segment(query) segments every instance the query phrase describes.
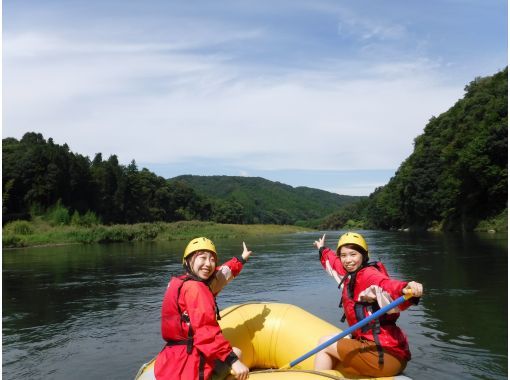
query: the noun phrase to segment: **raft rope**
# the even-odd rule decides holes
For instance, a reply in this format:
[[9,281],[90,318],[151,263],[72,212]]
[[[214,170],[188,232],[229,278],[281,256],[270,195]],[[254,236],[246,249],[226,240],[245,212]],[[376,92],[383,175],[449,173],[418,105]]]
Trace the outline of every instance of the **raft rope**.
[[268,369],[266,370],[254,371],[250,372],[254,374],[261,373],[280,373],[284,372],[299,373],[306,373],[310,374],[319,375],[322,377],[330,379],[339,380],[345,380],[349,378],[334,375],[325,373],[319,371],[313,370],[287,369],[283,370],[279,369]]

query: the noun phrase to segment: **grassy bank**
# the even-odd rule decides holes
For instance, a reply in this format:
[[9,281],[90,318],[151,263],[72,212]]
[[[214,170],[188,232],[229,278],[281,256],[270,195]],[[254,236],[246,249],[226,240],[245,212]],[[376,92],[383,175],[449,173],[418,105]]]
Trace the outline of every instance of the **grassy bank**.
[[508,231],[508,211],[506,208],[501,214],[493,218],[480,222],[475,229],[475,231],[488,232],[503,232]]
[[4,226],[2,230],[2,243],[4,248],[29,247],[43,245],[99,243],[141,241],[158,241],[185,240],[200,236],[206,236],[212,238],[233,238],[241,236],[250,236],[289,233],[310,231],[311,229],[295,226],[269,225],[248,225],[220,224],[211,222],[185,221],[170,223],[145,223],[129,225],[115,225],[107,226],[103,225],[85,226],[76,226],[70,225],[54,226],[42,220],[36,220],[31,222],[23,221],[15,221]]

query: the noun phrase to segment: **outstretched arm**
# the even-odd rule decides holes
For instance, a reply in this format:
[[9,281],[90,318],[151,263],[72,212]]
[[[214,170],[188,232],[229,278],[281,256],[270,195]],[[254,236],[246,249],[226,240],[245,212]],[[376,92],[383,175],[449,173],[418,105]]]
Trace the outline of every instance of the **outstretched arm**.
[[380,307],[384,307],[398,298],[411,290],[413,297],[402,303],[397,307],[389,311],[388,314],[405,310],[411,306],[417,304],[423,293],[423,288],[422,284],[413,281],[407,282],[389,278],[387,275],[375,269],[373,269],[368,272],[363,272],[364,279],[364,283],[371,285],[361,291],[358,296],[358,301],[369,302],[377,302]]
[[226,262],[217,268],[214,277],[209,285],[214,295],[216,295],[231,281],[240,274],[244,264],[248,260],[252,253],[246,246],[245,242],[243,242],[243,251],[240,257],[235,257]]
[[319,258],[323,267],[327,273],[335,279],[339,285],[341,281],[346,274],[346,272],[342,265],[340,259],[335,255],[337,254],[325,245],[325,239],[326,235],[324,234],[320,239],[315,241],[313,244],[319,251]]

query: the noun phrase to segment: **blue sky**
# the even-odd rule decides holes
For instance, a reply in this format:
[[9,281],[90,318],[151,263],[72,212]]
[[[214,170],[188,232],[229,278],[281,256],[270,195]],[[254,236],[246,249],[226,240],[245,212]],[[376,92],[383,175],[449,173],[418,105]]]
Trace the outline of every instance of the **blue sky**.
[[294,186],[308,186],[348,195],[367,195],[388,181],[403,160],[413,152],[413,139],[421,133],[429,119],[448,110],[464,93],[464,86],[478,76],[491,75],[507,66],[507,2],[502,0],[380,1],[176,1],[99,1],[3,0],[3,137],[19,138],[28,131],[38,132],[60,144],[67,143],[72,151],[92,157],[99,151],[105,158],[114,153],[124,165],[135,159],[139,167],[145,167],[167,178],[182,174],[259,176]]

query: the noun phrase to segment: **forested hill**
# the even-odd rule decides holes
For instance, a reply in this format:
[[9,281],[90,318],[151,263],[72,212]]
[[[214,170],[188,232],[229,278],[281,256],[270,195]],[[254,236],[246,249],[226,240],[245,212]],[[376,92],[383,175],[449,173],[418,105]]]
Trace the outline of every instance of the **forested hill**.
[[220,176],[198,176],[186,175],[173,178],[171,181],[184,182],[196,191],[201,196],[212,199],[217,209],[222,209],[231,219],[237,214],[238,222],[247,223],[267,223],[292,224],[320,218],[348,204],[352,204],[364,197],[340,195],[321,190],[305,187],[295,187],[258,177]]
[[[357,216],[364,221],[365,226],[373,228],[430,228],[448,230],[472,230],[482,221],[491,219],[506,220],[508,201],[507,173],[508,167],[508,68],[489,77],[477,78],[465,88],[465,96],[446,112],[437,117],[433,117],[426,126],[423,133],[414,140],[414,151],[401,165],[393,178],[383,187],[376,189]],[[332,226],[342,219],[342,213],[329,217],[326,225]]]
[[105,159],[98,152],[92,160],[85,156],[72,152],[68,146],[56,144],[52,138],[45,139],[40,133],[28,132],[21,139],[5,138],[2,142],[2,180],[3,184],[2,203],[3,223],[18,219],[26,219],[49,214],[58,215],[58,224],[66,224],[72,221],[101,221],[106,224],[129,224],[143,222],[190,220],[213,221],[223,223],[254,223],[311,225],[313,219],[323,217],[347,203],[357,201],[359,197],[343,196],[309,188],[296,188],[258,178],[222,177],[184,177],[167,180],[146,169],[139,170],[134,160],[128,165],[120,164],[115,154]]

